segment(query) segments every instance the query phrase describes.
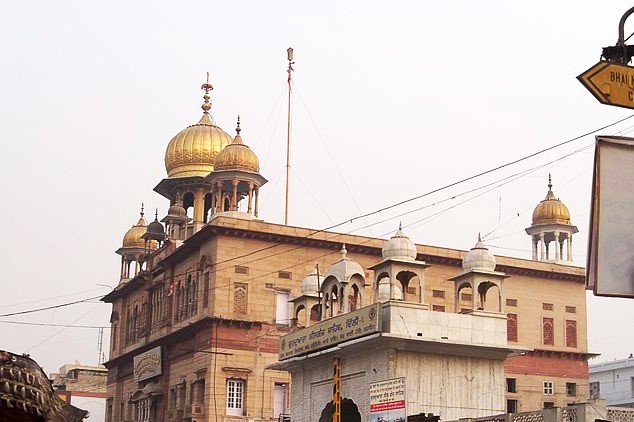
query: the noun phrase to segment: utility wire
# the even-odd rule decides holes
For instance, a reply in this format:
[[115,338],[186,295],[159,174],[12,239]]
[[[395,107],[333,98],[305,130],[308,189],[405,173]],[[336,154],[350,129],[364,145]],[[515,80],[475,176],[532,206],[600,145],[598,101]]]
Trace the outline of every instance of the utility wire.
[[[303,238],[309,238],[316,234],[328,231],[348,223],[375,215],[388,210],[422,198],[477,178],[515,164],[557,148],[616,125],[634,117],[634,113],[626,117],[588,132],[522,157],[476,174],[459,180],[416,196],[403,200],[367,213],[350,218],[322,229],[314,230]],[[4,317],[30,313],[63,307],[92,300],[101,298],[102,296],[94,297],[47,307],[24,311],[5,314],[0,314],[0,317]],[[247,253],[226,259],[215,263],[215,267],[221,264],[233,262],[282,245],[281,243],[276,243]],[[290,252],[298,247],[275,254],[271,256]],[[325,256],[336,253],[336,251],[322,255]],[[273,274],[278,271],[274,271],[267,275]],[[263,259],[261,257],[256,260]],[[214,272],[218,271],[216,268]]]
[[24,311],[12,312],[14,313],[1,314],[0,317],[6,317],[25,314],[37,312],[64,307],[93,300],[99,299],[103,297],[103,295],[98,295],[100,296],[96,296],[84,299],[74,301],[46,307],[33,309]]
[[19,325],[36,326],[60,327],[67,328],[75,328],[96,329],[109,329],[112,327],[108,326],[84,325],[63,324],[47,323],[38,323],[18,321],[0,321],[0,323],[9,324]]

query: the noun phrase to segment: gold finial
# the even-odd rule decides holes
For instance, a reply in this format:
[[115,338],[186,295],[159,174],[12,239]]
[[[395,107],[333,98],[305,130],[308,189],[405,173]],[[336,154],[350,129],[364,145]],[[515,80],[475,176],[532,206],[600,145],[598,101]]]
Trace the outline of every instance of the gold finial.
[[239,137],[241,131],[240,124],[240,117],[238,114],[237,119],[237,123],[236,132]]
[[549,176],[548,181],[549,181],[548,186],[549,190],[552,190],[552,184],[551,175],[549,172]]
[[202,84],[201,88],[205,93],[203,97],[204,101],[203,105],[201,106],[202,110],[203,108],[204,114],[209,114],[209,110],[211,109],[210,97],[209,92],[214,89],[213,88],[212,84],[209,83],[209,72],[207,72],[207,76],[206,83]]
[[140,215],[142,217],[144,217],[144,204],[142,201]]

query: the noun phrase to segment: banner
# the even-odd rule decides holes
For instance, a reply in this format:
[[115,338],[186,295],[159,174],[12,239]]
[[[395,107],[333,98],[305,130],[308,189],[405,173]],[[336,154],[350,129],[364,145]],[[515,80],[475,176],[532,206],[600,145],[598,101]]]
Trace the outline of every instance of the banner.
[[405,383],[405,378],[401,377],[370,384],[369,388],[370,400],[370,407],[369,422],[404,422],[406,418]]

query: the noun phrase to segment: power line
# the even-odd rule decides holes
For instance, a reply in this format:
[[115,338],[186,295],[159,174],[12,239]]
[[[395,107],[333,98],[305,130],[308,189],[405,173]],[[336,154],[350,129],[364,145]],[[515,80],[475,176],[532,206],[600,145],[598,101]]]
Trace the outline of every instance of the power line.
[[56,327],[71,328],[94,329],[110,329],[110,326],[88,325],[61,324],[51,323],[43,323],[20,321],[0,321],[0,323],[7,324],[20,325],[33,326]]
[[96,296],[84,299],[74,301],[46,307],[33,309],[24,311],[12,312],[14,313],[1,314],[0,317],[6,317],[25,314],[37,312],[64,307],[80,303],[89,302],[87,301],[103,298],[103,294],[98,296]]

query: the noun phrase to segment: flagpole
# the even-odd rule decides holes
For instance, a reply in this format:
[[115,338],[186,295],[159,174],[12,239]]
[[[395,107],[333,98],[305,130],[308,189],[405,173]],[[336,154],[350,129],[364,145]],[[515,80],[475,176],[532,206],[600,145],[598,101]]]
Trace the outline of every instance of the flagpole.
[[294,70],[292,66],[294,64],[293,59],[293,48],[289,47],[287,50],[288,70],[287,68],[288,78],[288,102],[287,125],[287,138],[286,171],[285,205],[284,225],[288,225],[288,213],[289,191],[290,154],[291,125],[291,107],[292,77],[292,73]]

